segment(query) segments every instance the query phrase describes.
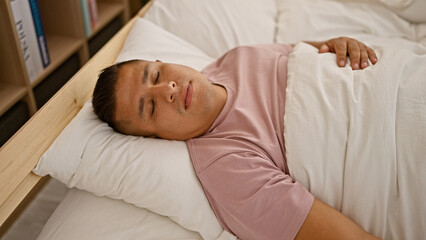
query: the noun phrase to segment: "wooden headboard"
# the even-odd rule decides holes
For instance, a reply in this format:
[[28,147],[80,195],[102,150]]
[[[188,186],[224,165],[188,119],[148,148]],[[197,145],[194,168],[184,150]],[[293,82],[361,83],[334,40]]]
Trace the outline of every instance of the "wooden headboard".
[[91,97],[99,71],[105,67],[111,65],[115,60],[120,51],[129,32],[137,17],[142,17],[152,4],[152,0],[144,6],[133,19],[129,22],[90,60],[67,83],[6,143],[0,149],[0,226],[2,226],[14,212],[26,197],[42,178],[36,175],[31,172],[42,155],[83,106]]

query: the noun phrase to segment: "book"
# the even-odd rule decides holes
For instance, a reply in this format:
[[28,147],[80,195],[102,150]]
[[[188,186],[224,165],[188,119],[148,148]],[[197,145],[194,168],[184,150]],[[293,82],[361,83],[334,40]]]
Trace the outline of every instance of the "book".
[[92,30],[94,30],[98,22],[98,16],[97,1],[95,0],[87,0],[88,2],[89,7],[90,11],[91,23]]
[[85,31],[87,37],[91,35],[92,31],[90,15],[90,9],[89,11],[88,1],[86,0],[80,0],[82,10],[83,20]]
[[30,8],[28,0],[11,0],[10,5],[13,15],[18,36],[19,42],[20,40],[21,49],[25,63],[27,72],[30,82],[33,82],[39,73],[44,69],[41,56],[39,49],[34,25]]
[[44,32],[42,21],[41,19],[39,7],[38,0],[28,0],[29,2],[34,24],[40,53],[41,53],[42,63],[43,63],[43,67],[47,67],[50,63],[50,58],[47,46],[46,39]]

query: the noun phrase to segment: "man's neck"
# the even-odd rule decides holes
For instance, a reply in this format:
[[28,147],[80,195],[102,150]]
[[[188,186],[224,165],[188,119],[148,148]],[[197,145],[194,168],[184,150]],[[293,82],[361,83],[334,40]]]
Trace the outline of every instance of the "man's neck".
[[205,127],[202,131],[202,133],[198,136],[201,136],[208,132],[211,127],[216,120],[219,116],[223,109],[227,101],[228,97],[226,89],[222,86],[214,84],[213,83],[214,93],[214,100],[215,98],[214,104],[215,102],[212,112],[211,122],[205,126]]

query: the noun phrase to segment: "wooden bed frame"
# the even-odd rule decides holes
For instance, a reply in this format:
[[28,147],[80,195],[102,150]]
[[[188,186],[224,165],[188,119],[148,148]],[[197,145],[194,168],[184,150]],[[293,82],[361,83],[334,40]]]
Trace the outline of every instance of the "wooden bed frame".
[[125,40],[132,26],[137,18],[143,16],[152,4],[154,0],[151,0],[142,8],[136,16],[132,19],[91,59],[69,80],[67,84],[63,87],[0,149],[0,232],[3,232],[14,218],[13,215],[20,211],[31,192],[37,192],[37,186],[45,180],[31,172],[36,165],[43,154],[62,131],[91,97],[99,71],[105,67],[113,64],[122,47]]

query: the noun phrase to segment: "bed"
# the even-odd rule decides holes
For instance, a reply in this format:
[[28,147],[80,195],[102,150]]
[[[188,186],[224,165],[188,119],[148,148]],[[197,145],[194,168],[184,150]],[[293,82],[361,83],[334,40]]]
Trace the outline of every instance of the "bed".
[[[369,232],[386,239],[421,239],[426,233],[426,182],[422,176],[426,169],[426,31],[425,1],[398,0],[393,1],[259,0],[246,1],[238,0],[204,1],[196,0],[153,0],[95,56],[9,141],[0,149],[0,223],[4,223],[46,175],[52,176],[71,188],[40,233],[39,239],[237,239],[221,227],[211,209],[193,170],[184,142],[137,138],[115,133],[92,114],[90,100],[99,70],[115,62],[139,58],[185,64],[199,70],[235,46],[262,43],[285,43],[296,44],[289,61],[285,122],[286,155],[291,175],[319,198],[347,215]],[[353,72],[348,65],[341,69],[336,67],[334,54],[318,55],[314,48],[299,41],[320,41],[343,35],[359,39],[375,49],[380,62],[366,70]]]

